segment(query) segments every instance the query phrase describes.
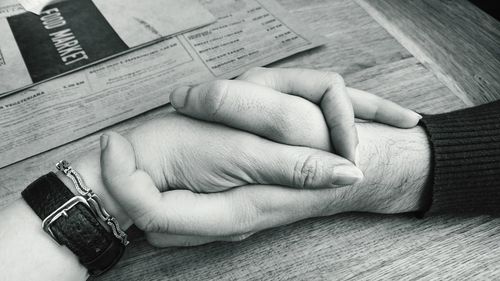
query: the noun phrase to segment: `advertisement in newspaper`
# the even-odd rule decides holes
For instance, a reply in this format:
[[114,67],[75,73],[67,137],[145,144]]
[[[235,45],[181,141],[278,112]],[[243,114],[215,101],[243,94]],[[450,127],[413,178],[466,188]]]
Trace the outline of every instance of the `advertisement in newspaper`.
[[2,167],[87,135],[119,122],[168,103],[169,94],[174,88],[184,85],[191,85],[209,80],[235,77],[252,66],[262,66],[297,53],[323,44],[323,38],[317,35],[304,24],[292,16],[273,0],[217,0],[219,1],[201,1],[217,18],[216,23],[183,34],[57,79],[52,80],[16,94],[0,99],[0,167]]
[[0,96],[9,94],[23,88],[96,63],[120,54],[123,54],[143,45],[154,42],[171,35],[206,25],[215,21],[214,16],[196,0],[181,1],[171,0],[118,1],[114,0],[81,0],[77,1],[58,1],[43,8],[39,15],[30,12],[26,12],[0,19],[0,51],[2,55],[2,63],[0,67]]

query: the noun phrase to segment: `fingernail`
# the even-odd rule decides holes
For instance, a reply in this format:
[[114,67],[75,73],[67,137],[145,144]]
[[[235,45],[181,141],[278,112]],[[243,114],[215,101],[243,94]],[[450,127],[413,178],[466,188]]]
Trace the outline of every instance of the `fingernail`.
[[412,110],[413,113],[419,120],[423,118],[423,116],[413,111]]
[[184,107],[186,103],[189,90],[191,89],[191,87],[185,86],[178,88],[171,93],[170,97],[170,101],[172,105],[175,109],[180,109]]
[[337,167],[336,167],[334,171],[335,173],[336,179],[334,183],[336,185],[351,185],[356,183],[360,181],[364,178],[364,176],[360,169],[354,166],[342,165]]
[[104,135],[101,135],[100,140],[100,144],[101,150],[105,150],[108,144],[109,138],[110,137],[106,134],[102,134]]

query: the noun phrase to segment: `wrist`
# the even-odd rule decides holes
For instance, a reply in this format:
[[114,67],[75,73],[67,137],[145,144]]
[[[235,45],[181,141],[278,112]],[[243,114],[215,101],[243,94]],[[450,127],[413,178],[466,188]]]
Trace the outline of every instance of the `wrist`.
[[[91,153],[79,159],[70,165],[79,173],[85,183],[103,201],[104,207],[109,214],[117,219],[122,229],[125,230],[129,228],[133,223],[121,206],[108,192],[101,178],[101,171],[99,158],[99,154],[97,153]],[[56,174],[71,191],[74,195],[79,195],[72,181],[61,172],[57,172]]]
[[357,127],[360,141],[359,147],[360,151],[359,167],[363,171],[365,178],[362,182],[346,190],[348,194],[350,211],[363,211],[381,213],[398,213],[419,211],[424,209],[426,196],[425,192],[428,184],[431,162],[431,153],[429,141],[423,128],[417,127],[410,129],[400,129],[375,123],[358,123]]
[[127,236],[118,226],[117,219],[109,215],[102,207],[104,203],[102,199],[98,198],[97,194],[89,189],[83,181],[82,177],[67,163],[61,162],[57,166],[74,184],[80,196],[76,196],[63,177],[51,172],[40,177],[25,188],[22,192],[23,199],[42,221],[41,229],[56,242],[68,248],[78,259],[81,264],[87,268],[90,275],[99,275],[109,270],[122,257],[127,241]]

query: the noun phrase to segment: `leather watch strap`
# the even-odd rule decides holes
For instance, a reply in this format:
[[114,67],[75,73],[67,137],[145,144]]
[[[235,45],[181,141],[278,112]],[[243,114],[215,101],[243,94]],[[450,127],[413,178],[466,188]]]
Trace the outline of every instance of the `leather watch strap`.
[[[78,257],[80,261],[88,270],[91,275],[98,275],[103,273],[110,269],[119,259],[123,254],[125,246],[101,225],[89,207],[81,203],[77,203],[74,207],[64,210],[60,216],[50,224],[50,229],[56,241],[62,245],[66,246]],[[22,193],[23,198],[39,217],[43,220],[75,196],[59,178],[52,172],[39,178],[25,189]]]

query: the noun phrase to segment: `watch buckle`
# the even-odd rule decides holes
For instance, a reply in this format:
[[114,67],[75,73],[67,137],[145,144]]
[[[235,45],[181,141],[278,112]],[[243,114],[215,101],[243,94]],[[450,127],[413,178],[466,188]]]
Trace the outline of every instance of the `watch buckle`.
[[51,229],[51,225],[61,217],[63,216],[68,217],[68,216],[67,212],[78,204],[81,203],[90,208],[89,204],[85,198],[81,196],[74,196],[58,208],[45,218],[42,222],[42,226],[43,230],[51,236],[54,240],[58,241],[55,236],[52,230]]

